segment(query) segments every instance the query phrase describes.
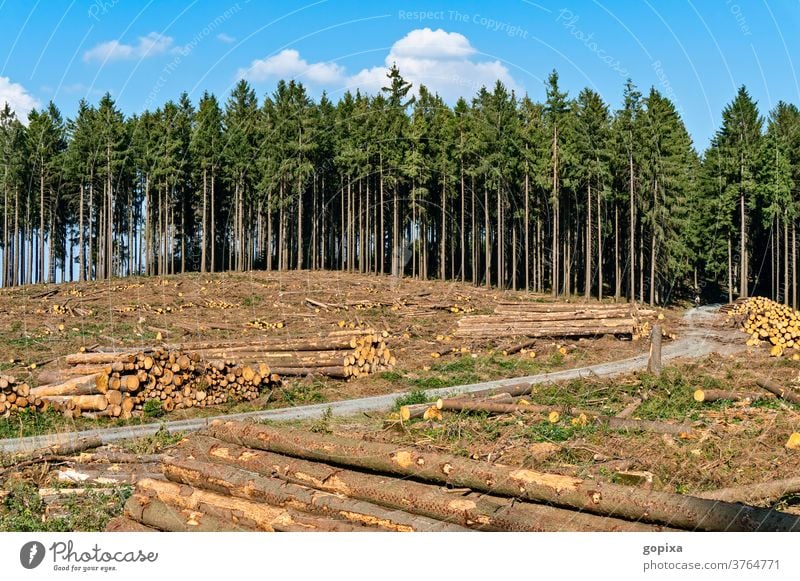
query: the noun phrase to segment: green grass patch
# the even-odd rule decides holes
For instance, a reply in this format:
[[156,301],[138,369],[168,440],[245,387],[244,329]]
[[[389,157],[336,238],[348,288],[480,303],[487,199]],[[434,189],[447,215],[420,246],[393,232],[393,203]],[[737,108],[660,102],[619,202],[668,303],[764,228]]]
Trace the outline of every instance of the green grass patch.
[[262,304],[264,299],[262,295],[252,294],[243,298],[240,304],[245,307],[254,307]]
[[6,483],[8,495],[0,506],[0,530],[10,532],[60,532],[83,531],[102,531],[111,519],[122,514],[125,502],[132,493],[132,486],[116,487],[112,492],[92,491],[80,496],[76,495],[68,496],[64,499],[64,510],[66,516],[44,520],[45,506],[38,492],[38,487],[30,482],[13,480]]
[[122,447],[131,453],[147,455],[160,453],[164,450],[173,446],[185,437],[185,432],[180,432],[170,433],[163,424],[157,432],[152,435],[132,440],[126,440],[121,443]]
[[283,400],[290,405],[297,405],[323,402],[325,398],[322,393],[322,389],[324,388],[324,384],[315,380],[312,384],[299,383],[283,388],[281,392]]
[[400,396],[395,400],[393,408],[396,411],[402,407],[408,405],[422,404],[431,401],[426,394],[424,390],[417,389]]
[[593,425],[585,425],[587,426],[575,425],[562,421],[554,424],[546,421],[531,424],[526,431],[526,435],[532,442],[561,442],[566,441],[578,435],[586,435],[595,432],[598,428]]
[[57,412],[50,410],[43,412],[34,411],[26,408],[20,412],[11,415],[7,418],[0,418],[0,439],[17,438],[22,437],[35,436],[53,432],[65,425],[65,419],[63,415]]

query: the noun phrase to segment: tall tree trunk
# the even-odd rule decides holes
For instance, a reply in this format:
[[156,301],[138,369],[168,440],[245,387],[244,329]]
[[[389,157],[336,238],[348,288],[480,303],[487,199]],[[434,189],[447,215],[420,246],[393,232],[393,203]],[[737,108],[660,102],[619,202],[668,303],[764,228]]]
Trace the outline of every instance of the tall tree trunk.
[[745,197],[743,188],[740,188],[740,276],[740,297],[748,297],[748,270],[746,249],[747,247],[746,221],[745,204]]
[[201,229],[202,233],[201,240],[201,249],[200,272],[205,273],[207,268],[206,259],[207,237],[207,185],[208,171],[205,167],[203,171],[202,210],[202,224]]
[[792,306],[794,309],[798,309],[797,296],[797,255],[796,232],[796,224],[794,218],[792,221]]
[[553,136],[553,158],[552,179],[553,183],[552,196],[552,200],[554,208],[552,222],[552,271],[551,275],[552,281],[552,294],[554,297],[559,295],[559,254],[560,236],[559,232],[560,210],[558,171],[558,132],[555,128]]
[[524,236],[525,270],[525,290],[530,292],[530,276],[531,256],[529,240],[530,227],[529,196],[529,176],[527,162],[526,163],[524,182],[524,193],[525,197],[524,204]]
[[620,258],[619,235],[619,208],[617,203],[615,201],[614,208],[615,212],[614,227],[614,236],[615,258],[614,270],[615,274],[615,302],[620,300],[621,296],[621,273]]
[[596,196],[596,201],[597,245],[597,253],[598,283],[598,300],[602,300],[603,296],[603,286],[604,282],[603,277],[603,250],[602,229],[601,196],[599,192]]
[[784,210],[784,218],[783,222],[784,228],[784,236],[783,234],[784,244],[783,252],[784,260],[784,273],[783,296],[783,302],[785,305],[789,305],[789,294],[790,290],[789,273],[789,250],[788,221],[786,218],[786,210]]
[[731,236],[729,233],[728,238],[728,297],[729,303],[733,303],[733,277],[732,254],[732,243]]
[[38,282],[43,282],[45,277],[45,206],[44,201],[45,181],[44,158],[40,158],[40,211],[39,234],[39,250],[38,271],[37,276]]
[[634,190],[634,177],[633,156],[629,152],[629,222],[630,220],[629,232],[629,300],[635,303],[635,236],[636,230]]
[[113,276],[113,201],[113,177],[111,171],[111,154],[110,143],[107,146],[107,207],[106,230],[106,278],[109,279]]
[[471,234],[470,238],[471,256],[471,275],[473,287],[478,285],[477,272],[477,264],[478,260],[477,251],[477,236],[476,213],[475,208],[476,196],[475,191],[474,176],[471,176]]
[[587,184],[587,216],[585,242],[585,280],[584,295],[587,300],[590,298],[591,291],[592,269],[592,205],[591,184]]
[[301,270],[303,267],[303,230],[302,226],[303,208],[302,184],[300,179],[298,176],[298,195],[297,218],[297,257],[296,266],[297,270]]
[[485,242],[484,246],[485,260],[485,286],[490,289],[491,283],[491,236],[489,218],[489,212],[488,189],[484,183],[484,236]]

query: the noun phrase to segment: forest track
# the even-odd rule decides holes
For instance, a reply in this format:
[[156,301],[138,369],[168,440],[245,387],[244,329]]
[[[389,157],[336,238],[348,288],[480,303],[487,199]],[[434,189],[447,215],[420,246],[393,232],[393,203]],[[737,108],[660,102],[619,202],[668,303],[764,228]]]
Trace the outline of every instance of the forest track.
[[[333,416],[347,416],[363,413],[383,412],[389,410],[404,392],[362,398],[294,407],[212,416],[208,417],[120,427],[58,433],[19,438],[0,440],[0,451],[11,453],[28,451],[38,448],[72,441],[78,438],[97,437],[105,444],[117,441],[149,436],[164,428],[171,433],[196,431],[202,429],[215,420],[271,420],[276,421],[309,420],[319,418],[329,409]],[[745,349],[743,341],[737,340],[735,331],[713,326],[719,305],[710,305],[690,309],[684,314],[679,339],[663,347],[662,357],[664,361],[685,357],[697,358],[715,352],[726,355]],[[426,395],[433,399],[444,396],[512,385],[522,382],[545,383],[578,379],[591,376],[610,377],[632,372],[647,367],[648,354],[615,361],[561,371],[483,382],[474,384],[425,390]]]

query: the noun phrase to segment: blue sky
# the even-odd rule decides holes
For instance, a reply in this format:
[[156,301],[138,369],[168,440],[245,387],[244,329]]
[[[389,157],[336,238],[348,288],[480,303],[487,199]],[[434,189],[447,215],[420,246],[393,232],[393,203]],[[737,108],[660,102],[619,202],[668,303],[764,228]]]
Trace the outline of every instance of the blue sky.
[[459,95],[471,97],[482,84],[492,84],[496,78],[539,101],[544,98],[543,82],[550,70],[558,69],[563,86],[574,96],[585,85],[595,89],[613,106],[618,106],[627,76],[645,93],[652,84],[676,103],[699,150],[704,149],[719,124],[721,109],[745,83],[765,113],[781,99],[800,104],[800,0],[584,1],[508,0],[494,3],[441,1],[359,2],[349,0],[136,2],[129,0],[0,0],[0,97],[22,112],[53,99],[67,117],[73,115],[80,97],[95,101],[108,90],[127,114],[155,107],[187,90],[195,102],[205,89],[224,97],[239,77],[248,78],[260,97],[274,89],[277,78],[298,78],[317,96],[325,89],[334,99],[349,88],[373,91],[381,86],[386,65],[396,60],[407,79],[430,86],[451,102]]

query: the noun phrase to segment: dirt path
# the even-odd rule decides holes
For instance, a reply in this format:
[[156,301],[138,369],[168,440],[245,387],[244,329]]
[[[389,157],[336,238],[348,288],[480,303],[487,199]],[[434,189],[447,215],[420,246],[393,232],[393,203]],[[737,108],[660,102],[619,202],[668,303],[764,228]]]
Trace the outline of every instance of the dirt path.
[[[402,392],[377,396],[303,406],[216,416],[210,417],[131,426],[42,435],[30,437],[0,440],[0,450],[7,452],[21,452],[73,440],[80,437],[98,437],[105,443],[151,435],[163,427],[170,432],[186,432],[200,430],[213,420],[271,420],[278,421],[315,419],[319,417],[329,408],[334,416],[345,416],[368,412],[382,412],[391,408]],[[728,354],[744,349],[736,339],[734,331],[715,329],[712,325],[718,305],[710,305],[688,310],[685,314],[679,339],[663,347],[662,356],[664,361],[685,357],[698,358],[713,352]],[[621,360],[579,368],[524,377],[505,379],[460,386],[427,390],[426,394],[433,399],[450,394],[465,393],[516,384],[520,382],[543,383],[570,380],[594,375],[608,377],[627,373],[646,367],[647,354]]]

